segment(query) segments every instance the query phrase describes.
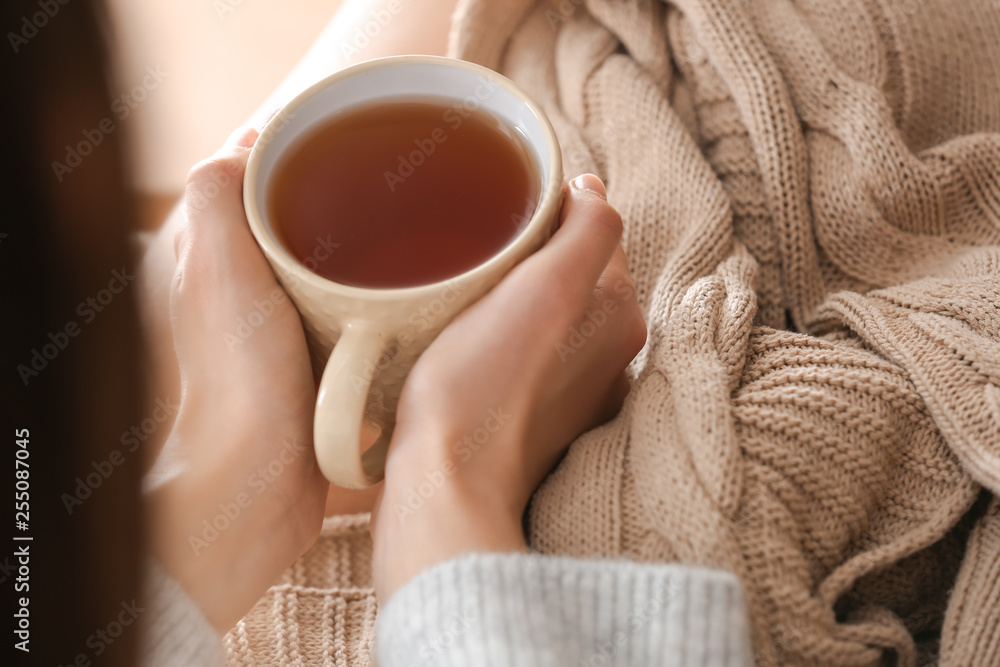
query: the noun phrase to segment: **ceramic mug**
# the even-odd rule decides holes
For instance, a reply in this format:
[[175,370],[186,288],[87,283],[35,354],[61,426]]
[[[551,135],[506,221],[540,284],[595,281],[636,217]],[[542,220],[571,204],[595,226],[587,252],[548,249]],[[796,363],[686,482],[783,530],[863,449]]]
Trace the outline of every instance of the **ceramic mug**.
[[[545,243],[556,226],[561,201],[562,179],[560,151],[554,131],[540,108],[511,81],[488,69],[464,61],[430,56],[399,56],[365,62],[340,71],[300,93],[269,121],[251,151],[244,181],[244,203],[251,230],[279,280],[302,316],[316,375],[321,376],[314,419],[314,444],[319,467],[330,482],[348,488],[366,488],[381,480],[397,402],[404,379],[419,355],[456,315],[491,289],[510,269]],[[494,115],[521,133],[539,168],[541,193],[534,214],[517,237],[483,264],[450,279],[427,285],[395,289],[363,288],[339,284],[312,272],[278,243],[267,211],[268,182],[281,155],[301,136],[332,115],[353,106],[414,96],[434,96],[457,111],[478,109]],[[382,429],[375,444],[362,453],[361,437],[363,420]]]

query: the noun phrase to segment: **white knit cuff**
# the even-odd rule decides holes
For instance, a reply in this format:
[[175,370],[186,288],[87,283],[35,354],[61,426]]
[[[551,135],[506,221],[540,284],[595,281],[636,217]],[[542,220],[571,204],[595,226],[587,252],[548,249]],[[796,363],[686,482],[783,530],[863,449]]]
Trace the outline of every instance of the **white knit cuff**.
[[147,559],[145,571],[144,590],[145,609],[142,617],[141,666],[146,667],[214,667],[222,664],[224,659],[220,638],[195,603],[177,582],[173,580],[161,566],[151,559]]
[[379,667],[419,667],[432,665],[619,666],[683,665],[693,667],[733,667],[753,664],[747,609],[738,577],[726,572],[673,565],[649,565],[625,561],[591,560],[518,554],[491,554],[463,556],[422,573],[397,592],[381,611],[375,631]]

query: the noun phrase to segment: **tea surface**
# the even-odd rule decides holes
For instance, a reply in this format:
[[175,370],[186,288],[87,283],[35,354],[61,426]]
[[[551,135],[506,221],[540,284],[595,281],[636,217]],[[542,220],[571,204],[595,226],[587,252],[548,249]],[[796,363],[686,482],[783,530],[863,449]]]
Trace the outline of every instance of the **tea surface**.
[[396,288],[428,284],[457,276],[489,259],[509,244],[526,225],[537,205],[541,187],[539,170],[521,134],[484,110],[469,110],[452,100],[414,98],[347,109],[296,140],[276,166],[268,193],[269,214],[279,240],[299,261],[319,275],[342,284],[371,288]]

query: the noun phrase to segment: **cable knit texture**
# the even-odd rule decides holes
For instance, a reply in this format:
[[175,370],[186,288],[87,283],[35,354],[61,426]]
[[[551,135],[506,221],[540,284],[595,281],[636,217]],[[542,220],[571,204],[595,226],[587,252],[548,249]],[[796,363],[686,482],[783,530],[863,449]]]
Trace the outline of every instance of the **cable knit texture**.
[[377,626],[379,667],[403,667],[419,665],[558,667],[564,665],[740,667],[752,664],[746,610],[739,581],[729,573],[670,565],[646,567],[625,561],[614,563],[550,557],[493,554],[467,556],[423,573],[398,592],[380,614]]
[[[745,586],[756,662],[762,665],[1000,665],[1000,527],[994,495],[1000,485],[1000,4],[975,0],[460,0],[450,54],[495,68],[524,86],[544,107],[559,134],[567,173],[597,172],[625,220],[624,245],[650,332],[648,344],[633,364],[634,388],[619,418],[579,439],[533,500],[530,516],[531,545],[543,553],[713,567],[734,572]],[[322,645],[332,665],[366,661],[374,612],[361,534],[324,537],[229,637],[230,658],[282,665]]]
[[[758,664],[915,665],[940,652],[945,665],[1000,664],[995,609],[999,539],[979,494],[1000,491],[1000,131],[1000,4],[970,1],[754,0],[596,0],[557,2],[467,0],[453,36],[454,53],[505,72],[541,101],[563,142],[567,174],[593,171],[607,180],[610,200],[626,218],[624,245],[650,327],[649,343],[634,365],[637,380],[624,412],[612,424],[582,437],[532,501],[531,541],[544,552],[714,566],[737,573],[747,590]],[[507,38],[480,39],[481,26],[493,22]]]
[[317,543],[284,573],[248,615],[227,634],[224,641],[230,665],[326,665],[339,667],[373,665],[373,633],[377,606],[371,571],[371,543],[368,531],[369,514],[326,518]]

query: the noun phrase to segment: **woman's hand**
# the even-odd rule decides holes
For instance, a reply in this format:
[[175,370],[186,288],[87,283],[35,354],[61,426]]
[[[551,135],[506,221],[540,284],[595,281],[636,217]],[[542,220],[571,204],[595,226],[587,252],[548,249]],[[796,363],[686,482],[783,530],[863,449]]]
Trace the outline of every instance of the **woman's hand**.
[[574,180],[566,195],[560,227],[548,244],[513,270],[494,290],[451,323],[419,359],[404,385],[388,456],[385,484],[373,515],[374,575],[379,597],[384,601],[419,571],[466,552],[524,550],[521,518],[532,492],[573,440],[583,432],[615,416],[629,388],[623,370],[641,348],[647,335],[620,242],[622,219],[606,201],[603,184],[591,174]]
[[319,472],[313,452],[312,427],[316,387],[299,314],[278,284],[250,232],[243,208],[242,185],[247,158],[257,133],[250,130],[235,134],[220,152],[192,169],[185,194],[186,222],[175,238],[177,265],[169,293],[172,331],[181,377],[182,395],[179,413],[164,450],[180,472],[150,493],[153,554],[194,599],[217,630],[226,631],[248,611],[278,575],[314,542],[321,526],[329,484]]

